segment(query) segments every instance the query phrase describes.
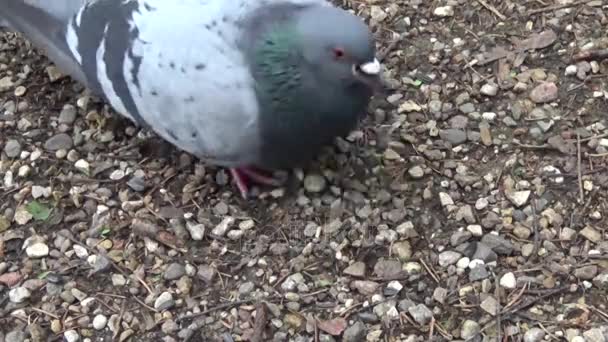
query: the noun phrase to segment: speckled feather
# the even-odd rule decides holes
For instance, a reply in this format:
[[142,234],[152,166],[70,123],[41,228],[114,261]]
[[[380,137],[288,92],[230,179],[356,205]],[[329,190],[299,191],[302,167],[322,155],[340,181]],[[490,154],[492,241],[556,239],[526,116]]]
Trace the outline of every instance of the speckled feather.
[[[329,89],[320,98],[312,77],[284,64],[298,62],[285,57],[291,47],[289,38],[279,31],[294,26],[284,25],[296,9],[303,6],[332,6],[324,0],[90,0],[27,0],[0,0],[0,16],[47,52],[51,60],[106,100],[121,114],[138,124],[147,126],[172,144],[208,162],[227,167],[247,165],[266,167],[287,167],[312,156],[320,147],[336,135],[346,134],[355,124],[352,118],[336,116],[327,122],[321,122],[324,114],[334,114],[343,110],[347,113],[363,110],[370,95],[367,91],[356,92],[361,98],[354,101],[338,101],[322,108],[304,100],[317,98],[317,103],[329,104],[331,97],[344,97],[348,95]],[[268,14],[284,24],[275,31],[268,31],[267,22],[259,19]],[[265,53],[266,46],[255,42],[267,42],[284,40],[285,47]],[[299,106],[301,113],[291,122],[293,105]],[[279,77],[273,82],[268,76],[274,73]],[[282,63],[288,69],[275,68]],[[296,85],[301,78],[303,88]],[[289,101],[288,95],[298,95]],[[302,115],[316,110],[314,114]],[[270,57],[265,62],[261,57]]]

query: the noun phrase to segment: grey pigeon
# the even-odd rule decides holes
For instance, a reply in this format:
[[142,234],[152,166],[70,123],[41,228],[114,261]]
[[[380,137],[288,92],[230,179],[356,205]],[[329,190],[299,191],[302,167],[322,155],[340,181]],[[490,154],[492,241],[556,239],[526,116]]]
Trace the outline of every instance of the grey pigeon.
[[381,66],[377,58],[372,34],[362,19],[323,0],[0,0],[0,20],[21,33],[48,56],[59,68],[86,86],[134,124],[147,127],[175,146],[209,163],[228,168],[244,198],[249,192],[247,180],[269,185],[279,185],[278,181],[264,171],[299,167],[309,161],[337,136],[347,135],[365,114],[370,99],[381,84]]

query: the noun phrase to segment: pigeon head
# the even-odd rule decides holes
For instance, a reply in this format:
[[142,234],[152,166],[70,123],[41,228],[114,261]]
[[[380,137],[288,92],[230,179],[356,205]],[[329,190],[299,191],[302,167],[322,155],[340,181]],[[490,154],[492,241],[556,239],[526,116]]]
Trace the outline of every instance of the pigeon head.
[[376,51],[373,36],[367,25],[358,17],[348,12],[338,8],[327,6],[315,6],[301,12],[297,22],[297,29],[300,39],[301,53],[306,62],[310,64],[316,72],[318,77],[331,82],[339,82],[344,86],[355,84],[364,84],[375,90],[382,90],[382,85],[380,78],[381,65],[376,57]]

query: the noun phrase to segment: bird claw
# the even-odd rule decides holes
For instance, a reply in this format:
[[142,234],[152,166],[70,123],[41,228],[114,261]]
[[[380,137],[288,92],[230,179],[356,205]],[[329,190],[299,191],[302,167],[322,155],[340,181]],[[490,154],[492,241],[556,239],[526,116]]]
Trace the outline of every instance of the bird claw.
[[256,183],[263,185],[272,186],[277,187],[282,185],[284,182],[271,176],[266,175],[261,172],[256,170],[252,168],[244,167],[240,168],[230,168],[230,172],[240,192],[243,199],[247,199],[249,192],[249,187],[247,183],[247,179]]

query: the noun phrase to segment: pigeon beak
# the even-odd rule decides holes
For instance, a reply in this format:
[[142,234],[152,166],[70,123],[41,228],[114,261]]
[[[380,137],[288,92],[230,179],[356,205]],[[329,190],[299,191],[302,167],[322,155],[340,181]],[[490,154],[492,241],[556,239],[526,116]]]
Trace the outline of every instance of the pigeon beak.
[[384,93],[387,89],[387,86],[384,82],[381,77],[381,64],[376,57],[373,61],[353,66],[353,74],[356,79],[368,86],[376,92]]

